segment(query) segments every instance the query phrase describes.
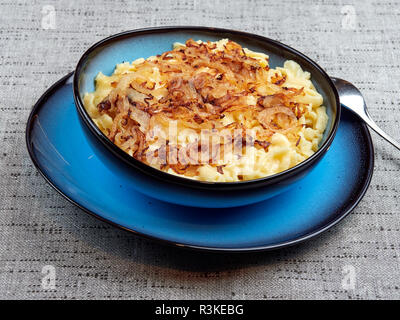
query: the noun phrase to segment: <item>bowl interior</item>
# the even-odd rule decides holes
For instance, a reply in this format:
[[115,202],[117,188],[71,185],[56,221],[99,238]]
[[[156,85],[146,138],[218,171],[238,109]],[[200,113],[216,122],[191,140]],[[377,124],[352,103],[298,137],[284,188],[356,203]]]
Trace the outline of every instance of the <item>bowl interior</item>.
[[171,50],[174,42],[180,42],[184,43],[187,39],[216,41],[224,38],[228,38],[251,50],[268,54],[270,58],[270,67],[274,68],[278,66],[282,66],[286,60],[293,60],[300,64],[303,69],[311,73],[313,83],[320,94],[322,94],[329,118],[329,121],[320,145],[325,142],[334,128],[334,124],[337,113],[337,109],[335,93],[329,80],[326,76],[319,68],[300,53],[277,42],[272,40],[266,41],[264,38],[245,33],[226,30],[211,29],[184,28],[159,29],[149,30],[121,35],[104,41],[82,58],[82,67],[78,72],[78,89],[81,100],[86,92],[91,92],[95,90],[95,84],[94,80],[97,74],[101,72],[106,75],[111,75],[116,65],[123,62],[131,62],[138,58],[145,58]]

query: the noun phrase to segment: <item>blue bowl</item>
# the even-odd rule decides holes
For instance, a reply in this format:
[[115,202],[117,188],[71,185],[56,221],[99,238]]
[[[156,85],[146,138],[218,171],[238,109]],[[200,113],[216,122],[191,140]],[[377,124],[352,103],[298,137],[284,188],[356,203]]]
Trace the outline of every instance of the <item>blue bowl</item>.
[[[87,50],[79,61],[74,74],[73,86],[75,102],[81,124],[87,138],[99,158],[116,174],[128,176],[136,182],[137,190],[149,196],[168,202],[191,206],[212,208],[241,206],[262,201],[294,187],[302,178],[314,168],[328,150],[335,136],[339,122],[341,109],[338,93],[330,77],[313,61],[301,53],[281,43],[261,36],[243,32],[225,29],[201,27],[162,27],[129,31],[117,34],[100,41]],[[304,70],[310,72],[314,86],[322,94],[329,118],[329,121],[319,148],[312,156],[292,168],[274,175],[258,179],[235,182],[208,182],[194,180],[169,174],[149,166],[128,155],[113,143],[103,134],[92,120],[83,105],[83,97],[85,93],[94,91],[94,79],[100,71],[107,75],[112,75],[116,64],[126,61],[130,62],[138,58],[152,56],[170,50],[174,42],[184,42],[190,38],[206,41],[213,41],[228,38],[254,51],[265,52],[270,56],[270,67],[282,66],[286,60],[293,60],[300,64]]]

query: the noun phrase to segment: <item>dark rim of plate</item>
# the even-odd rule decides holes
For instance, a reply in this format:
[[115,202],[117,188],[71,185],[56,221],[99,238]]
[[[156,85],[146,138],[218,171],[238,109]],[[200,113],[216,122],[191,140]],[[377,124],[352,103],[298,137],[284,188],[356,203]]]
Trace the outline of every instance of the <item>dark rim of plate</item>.
[[[248,189],[280,182],[297,174],[310,166],[316,161],[321,158],[328,149],[334,139],[340,119],[341,107],[338,94],[335,86],[331,79],[321,67],[315,62],[300,52],[280,42],[258,35],[245,32],[227,29],[195,26],[172,26],[170,27],[157,27],[140,29],[122,32],[103,39],[93,45],[83,54],[78,63],[75,70],[73,82],[73,88],[75,104],[79,114],[94,136],[116,156],[129,165],[151,176],[161,180],[199,189],[224,190]],[[195,180],[170,174],[152,167],[134,158],[126,153],[112,142],[97,126],[93,121],[85,109],[79,93],[79,76],[90,54],[97,48],[107,43],[123,38],[141,34],[164,33],[178,30],[187,31],[199,31],[229,33],[250,38],[254,38],[290,52],[305,60],[321,73],[330,86],[335,96],[337,110],[333,125],[332,130],[326,140],[313,155],[293,167],[279,173],[261,178],[250,180],[231,182],[212,182]]]
[[374,166],[374,149],[371,136],[365,123],[360,123],[362,129],[362,133],[365,138],[367,151],[364,155],[367,159],[367,165],[365,168],[366,172],[363,179],[360,184],[354,192],[354,197],[342,211],[337,213],[334,217],[321,226],[316,227],[316,229],[306,234],[292,240],[275,243],[262,246],[246,247],[234,247],[230,248],[218,247],[211,247],[191,245],[187,243],[179,243],[138,232],[106,219],[81,205],[66,195],[52,182],[50,177],[46,175],[41,168],[32,148],[31,141],[31,134],[35,118],[39,110],[44,104],[52,93],[65,83],[73,74],[72,72],[55,83],[42,95],[33,107],[28,119],[26,127],[26,144],[29,155],[35,167],[49,185],[67,200],[89,214],[120,229],[124,230],[139,236],[165,244],[177,247],[202,251],[217,252],[251,252],[275,250],[301,243],[320,234],[329,229],[344,219],[348,214],[354,210],[365,194],[370,184],[372,178]]

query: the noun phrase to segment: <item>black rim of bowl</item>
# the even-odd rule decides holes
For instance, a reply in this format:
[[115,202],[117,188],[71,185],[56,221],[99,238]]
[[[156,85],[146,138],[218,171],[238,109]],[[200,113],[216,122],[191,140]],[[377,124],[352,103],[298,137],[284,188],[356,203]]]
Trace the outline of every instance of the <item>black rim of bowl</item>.
[[[320,66],[311,59],[300,52],[280,42],[255,34],[229,29],[194,26],[172,26],[168,27],[155,27],[132,30],[119,33],[108,37],[99,41],[86,50],[80,59],[76,67],[74,75],[73,84],[74,99],[78,112],[91,132],[115,155],[129,165],[151,176],[161,180],[199,189],[226,190],[248,189],[280,182],[298,173],[307,168],[321,157],[327,151],[335,136],[340,121],[341,107],[337,90],[332,80]],[[186,31],[200,31],[230,33],[241,36],[253,38],[270,44],[290,52],[305,60],[321,73],[330,86],[335,96],[336,106],[336,115],[333,125],[332,130],[326,140],[313,155],[291,168],[276,174],[256,179],[232,182],[217,182],[201,181],[170,174],[152,167],[142,162],[127,154],[110,140],[106,136],[96,125],[87,112],[79,93],[79,76],[90,54],[97,48],[104,44],[109,43],[119,38],[123,38],[142,34],[161,33],[179,30]]]
[[298,244],[310,239],[322,233],[342,221],[347,215],[351,213],[361,200],[365,194],[370,184],[372,178],[374,166],[374,149],[371,136],[366,125],[361,123],[363,134],[366,138],[367,144],[368,170],[364,181],[357,189],[354,196],[343,211],[339,212],[330,220],[321,226],[316,227],[314,230],[302,236],[286,241],[259,246],[249,247],[233,247],[229,248],[223,247],[212,247],[192,245],[187,243],[180,243],[139,232],[133,229],[128,228],[103,217],[80,204],[68,196],[58,187],[53,183],[51,179],[42,169],[36,157],[31,144],[31,133],[33,128],[34,120],[37,113],[47,100],[50,95],[69,78],[73,75],[73,71],[56,82],[41,96],[33,107],[26,124],[26,134],[25,136],[28,153],[35,167],[49,185],[68,201],[84,211],[98,219],[116,227],[120,229],[157,242],[161,244],[169,245],[174,247],[207,252],[221,252],[232,253],[268,251],[280,249]]

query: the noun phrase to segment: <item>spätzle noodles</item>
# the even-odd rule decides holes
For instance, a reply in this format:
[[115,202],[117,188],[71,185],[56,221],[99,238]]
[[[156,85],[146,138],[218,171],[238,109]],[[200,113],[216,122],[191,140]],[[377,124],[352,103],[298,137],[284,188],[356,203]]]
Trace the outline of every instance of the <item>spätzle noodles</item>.
[[96,78],[95,91],[84,95],[84,106],[99,129],[113,142],[131,156],[156,168],[169,173],[197,180],[217,182],[229,182],[261,178],[284,171],[302,162],[317,151],[328,122],[328,118],[322,97],[311,82],[310,72],[304,71],[295,61],[286,61],[282,67],[269,68],[268,55],[251,51],[227,39],[214,42],[194,41],[190,39],[185,44],[175,43],[173,50],[145,59],[141,58],[129,63],[125,62],[117,65],[113,74],[109,76],[99,73]]

